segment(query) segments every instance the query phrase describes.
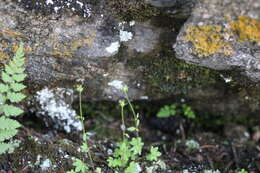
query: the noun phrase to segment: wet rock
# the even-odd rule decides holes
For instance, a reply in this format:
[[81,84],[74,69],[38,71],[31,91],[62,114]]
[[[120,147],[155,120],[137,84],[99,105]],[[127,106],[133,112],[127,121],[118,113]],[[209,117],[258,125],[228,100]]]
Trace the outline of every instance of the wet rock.
[[259,14],[260,10],[260,2],[252,0],[242,0],[236,1],[224,0],[220,2],[217,0],[202,0],[197,5],[188,21],[185,24],[178,36],[176,44],[174,46],[177,58],[184,60],[187,62],[218,70],[229,70],[238,69],[240,73],[249,78],[253,81],[256,82],[260,80],[260,60],[259,62],[260,54],[259,55],[260,47],[260,36],[259,32],[260,22],[260,18]]

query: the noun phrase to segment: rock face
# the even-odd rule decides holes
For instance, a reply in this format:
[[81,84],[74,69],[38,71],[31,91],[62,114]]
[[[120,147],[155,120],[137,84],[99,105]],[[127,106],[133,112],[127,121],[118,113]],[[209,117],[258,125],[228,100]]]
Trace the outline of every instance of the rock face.
[[[32,1],[18,0],[0,1],[0,48],[1,66],[7,62],[17,48],[20,41],[24,41],[27,61],[26,67],[28,75],[27,82],[29,94],[36,95],[35,99],[39,104],[39,113],[49,114],[51,120],[62,116],[57,112],[53,112],[50,105],[44,99],[54,100],[53,105],[60,106],[62,110],[66,109],[67,120],[62,119],[55,127],[59,128],[65,125],[68,131],[73,130],[78,121],[73,118],[75,114],[67,101],[56,102],[60,97],[55,95],[60,88],[73,89],[75,85],[80,84],[84,86],[83,99],[90,101],[108,100],[116,101],[124,96],[120,88],[124,85],[129,85],[129,98],[137,100],[153,100],[168,99],[176,101],[186,100],[199,111],[220,115],[248,114],[259,112],[260,96],[258,84],[253,82],[260,80],[259,38],[259,1],[247,0],[231,1],[227,0],[217,1],[202,0],[197,5],[189,19],[181,30],[176,42],[177,34],[193,8],[197,0],[147,0],[76,0],[36,0]],[[44,90],[51,95],[43,98],[38,95]],[[175,44],[175,52],[171,46]]]
[[240,0],[236,1],[224,0],[220,1],[216,0],[202,0],[197,5],[188,21],[185,24],[178,36],[175,46],[176,56],[188,62],[218,70],[223,70],[238,69],[240,73],[246,76],[255,82],[260,81],[260,1],[250,0]]

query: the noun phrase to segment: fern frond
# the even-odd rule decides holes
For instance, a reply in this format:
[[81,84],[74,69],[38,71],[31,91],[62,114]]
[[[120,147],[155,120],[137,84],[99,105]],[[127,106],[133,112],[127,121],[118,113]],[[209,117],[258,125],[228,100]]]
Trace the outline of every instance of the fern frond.
[[0,154],[8,152],[13,152],[15,147],[19,146],[19,142],[10,142],[10,139],[16,135],[18,131],[17,129],[21,126],[19,122],[14,120],[7,117],[12,117],[17,116],[23,113],[23,110],[13,105],[7,104],[7,103],[18,103],[22,101],[26,96],[19,92],[27,87],[20,82],[24,81],[25,77],[26,77],[24,65],[25,61],[23,48],[23,44],[21,43],[12,60],[8,64],[4,66],[4,71],[1,72],[1,77],[3,82],[0,86],[0,114],[4,114],[0,118]]

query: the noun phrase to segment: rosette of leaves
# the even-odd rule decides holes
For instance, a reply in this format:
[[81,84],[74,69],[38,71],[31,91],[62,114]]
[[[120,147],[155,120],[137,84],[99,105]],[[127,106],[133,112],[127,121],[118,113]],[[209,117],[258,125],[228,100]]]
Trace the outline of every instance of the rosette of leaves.
[[21,43],[15,54],[15,55],[9,63],[4,65],[4,69],[1,73],[0,94],[0,154],[6,153],[6,152],[10,153],[14,151],[14,148],[18,146],[20,142],[10,140],[17,134],[19,126],[21,126],[19,122],[11,118],[18,116],[23,113],[23,110],[17,106],[26,96],[21,92],[26,86],[22,84],[22,83],[26,77],[25,70],[24,66],[25,62],[23,47],[23,43]]

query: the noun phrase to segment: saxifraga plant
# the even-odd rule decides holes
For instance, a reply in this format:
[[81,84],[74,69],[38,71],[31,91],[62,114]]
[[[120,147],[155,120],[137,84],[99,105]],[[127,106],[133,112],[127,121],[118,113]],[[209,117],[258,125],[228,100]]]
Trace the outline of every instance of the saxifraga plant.
[[23,110],[15,105],[19,104],[26,97],[21,91],[27,87],[22,83],[26,77],[25,70],[24,66],[25,62],[23,47],[23,43],[20,43],[19,47],[16,52],[14,57],[9,63],[4,65],[4,69],[1,73],[1,77],[2,83],[0,83],[0,154],[6,153],[6,152],[10,153],[14,151],[15,147],[19,146],[19,141],[11,140],[17,133],[19,127],[21,127],[20,123],[12,118],[21,115],[23,112]]
[[79,109],[80,113],[79,114],[79,118],[81,121],[83,128],[83,139],[82,144],[80,147],[80,148],[82,152],[87,154],[90,161],[90,165],[87,163],[83,161],[83,158],[79,159],[80,158],[73,158],[73,165],[75,168],[69,171],[66,172],[69,173],[87,173],[91,172],[90,169],[91,168],[93,172],[97,173],[101,173],[101,168],[97,167],[95,168],[90,150],[88,143],[87,138],[89,135],[84,126],[84,119],[82,109],[82,94],[84,87],[83,89],[82,85],[77,85],[76,88],[76,90],[79,94]]
[[[109,167],[115,169],[115,173],[118,173],[123,171],[125,173],[137,173],[141,172],[141,168],[139,163],[138,162],[141,158],[144,143],[139,135],[139,127],[140,123],[139,114],[135,112],[135,111],[131,102],[128,96],[128,88],[129,87],[125,86],[121,88],[123,93],[124,93],[127,104],[124,99],[119,101],[119,105],[121,109],[121,114],[122,124],[121,128],[123,133],[122,137],[122,141],[121,141],[117,143],[117,147],[114,151],[113,153],[113,157],[109,157],[107,160],[108,164]],[[124,107],[128,104],[132,112],[134,119],[134,126],[127,128],[125,123],[124,116]],[[150,149],[150,153],[146,156],[146,160],[151,162],[156,161],[157,161],[159,156],[162,154],[158,151],[158,147],[151,147]],[[135,132],[136,137],[130,137],[130,135],[125,131],[134,132]]]

